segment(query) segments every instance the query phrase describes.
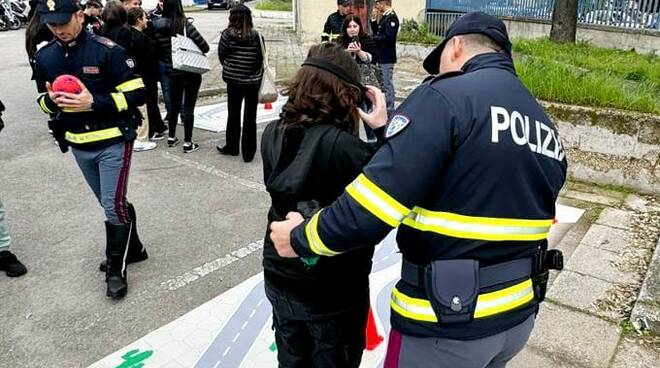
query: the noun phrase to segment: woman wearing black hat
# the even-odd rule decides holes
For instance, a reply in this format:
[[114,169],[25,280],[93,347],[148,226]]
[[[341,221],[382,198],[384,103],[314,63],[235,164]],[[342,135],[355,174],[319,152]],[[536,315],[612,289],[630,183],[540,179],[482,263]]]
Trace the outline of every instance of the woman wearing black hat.
[[[378,147],[363,142],[355,135],[359,121],[359,106],[365,92],[359,80],[359,70],[353,59],[342,47],[328,43],[310,48],[307,60],[289,83],[285,93],[288,98],[279,121],[269,124],[262,137],[261,151],[264,164],[264,182],[273,202],[268,215],[269,223],[283,220],[290,211],[299,211],[310,217],[319,208],[333,201],[358,174]],[[365,246],[348,255],[306,259],[287,259],[278,257],[267,231],[264,242],[264,272],[266,293],[273,306],[273,319],[280,367],[358,367],[365,344],[365,329],[369,304],[369,276],[374,246]],[[369,87],[365,93],[376,101],[374,109],[386,116],[384,96],[377,88]]]

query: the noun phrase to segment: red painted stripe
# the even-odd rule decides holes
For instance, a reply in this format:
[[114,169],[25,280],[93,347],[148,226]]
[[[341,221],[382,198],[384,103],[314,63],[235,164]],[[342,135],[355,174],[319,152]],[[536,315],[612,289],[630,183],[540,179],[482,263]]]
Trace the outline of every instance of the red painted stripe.
[[115,196],[115,208],[119,221],[124,224],[128,224],[130,221],[130,217],[128,211],[128,206],[126,198],[128,177],[132,154],[132,142],[126,142],[124,148],[124,153],[122,159],[122,167],[121,165]]
[[400,355],[401,351],[401,346],[402,336],[397,330],[391,329],[388,342],[388,346],[384,366],[384,368],[399,368]]

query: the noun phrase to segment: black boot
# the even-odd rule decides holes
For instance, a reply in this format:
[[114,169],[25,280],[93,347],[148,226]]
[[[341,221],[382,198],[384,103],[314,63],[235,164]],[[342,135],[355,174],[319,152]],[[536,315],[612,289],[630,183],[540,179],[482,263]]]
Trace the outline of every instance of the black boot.
[[[128,205],[129,212],[129,216],[132,222],[132,227],[130,237],[129,248],[128,253],[126,259],[126,263],[128,264],[140,262],[148,259],[148,254],[145,247],[141,242],[139,238],[137,227],[137,223],[136,212],[132,204],[130,202]],[[107,267],[106,261],[102,261],[99,267],[100,272],[105,272]]]
[[106,235],[107,241],[106,250],[107,266],[106,275],[107,291],[106,295],[111,298],[115,299],[119,299],[125,296],[127,292],[127,276],[125,259],[127,255],[128,246],[131,229],[131,225],[113,225],[106,221]]

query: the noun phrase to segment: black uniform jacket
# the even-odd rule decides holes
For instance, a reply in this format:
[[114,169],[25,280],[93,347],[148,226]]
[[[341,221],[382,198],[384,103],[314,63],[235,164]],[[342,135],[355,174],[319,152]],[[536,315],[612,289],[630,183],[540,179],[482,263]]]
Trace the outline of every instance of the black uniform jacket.
[[337,11],[329,15],[324,25],[323,33],[322,34],[322,38],[326,38],[331,41],[334,38],[341,35],[344,17]]
[[[297,125],[284,128],[277,121],[269,125],[263,133],[261,151],[264,164],[264,182],[273,202],[268,215],[269,223],[283,220],[288,212],[299,210],[299,202],[316,201],[321,206],[328,205],[341,194],[345,186],[357,176],[376,150],[376,146],[362,142],[358,137],[343,131],[330,123],[308,127]],[[307,268],[300,259],[286,259],[278,256],[269,237],[270,231],[268,226],[264,242],[264,267],[265,279],[269,287],[283,292],[309,305],[313,313],[322,314],[336,312],[348,308],[355,303],[355,298],[368,296],[368,279],[374,247],[364,247],[347,255],[330,258],[321,258],[316,265]]]
[[[525,262],[536,255],[539,248],[545,246],[555,213],[555,201],[566,178],[567,162],[557,129],[536,100],[516,76],[512,60],[503,54],[488,53],[473,57],[464,66],[462,71],[435,77],[416,88],[394,113],[387,128],[386,142],[364,168],[362,173],[332,205],[321,210],[319,215],[292,231],[292,244],[297,254],[303,257],[314,255],[337,256],[353,250],[358,244],[369,244],[380,240],[394,228],[398,228],[397,243],[405,260],[423,267],[437,260],[461,260],[478,261],[480,267],[490,267],[518,259]],[[472,318],[469,322],[453,323],[438,316],[426,289],[402,280],[397,283],[392,295],[392,327],[408,335],[472,339],[493,335],[517,325],[537,311],[539,301],[529,271],[525,275],[516,280],[504,278],[487,286],[477,283],[476,294],[469,295]],[[444,285],[458,285],[449,277]]]
[[379,62],[383,64],[391,64],[397,62],[396,42],[399,28],[399,20],[396,14],[392,9],[382,17],[380,22],[372,21],[373,39],[376,44],[379,56]]
[[[68,132],[69,144],[80,149],[96,149],[110,145],[122,140],[131,140],[135,138],[135,131],[138,121],[136,115],[138,106],[144,104],[144,85],[141,77],[137,74],[135,61],[127,55],[125,50],[109,39],[91,34],[83,30],[77,38],[67,46],[53,40],[36,53],[35,77],[39,91],[43,93],[38,97],[37,101],[42,110],[56,120],[57,129],[64,135]],[[52,101],[46,91],[45,82],[52,83],[59,75],[70,74],[80,79],[93,96],[92,110],[80,112],[61,109]],[[107,129],[115,127],[121,129],[121,136],[109,134]],[[103,130],[105,134],[96,136],[88,135],[83,138],[83,134],[90,133]]]

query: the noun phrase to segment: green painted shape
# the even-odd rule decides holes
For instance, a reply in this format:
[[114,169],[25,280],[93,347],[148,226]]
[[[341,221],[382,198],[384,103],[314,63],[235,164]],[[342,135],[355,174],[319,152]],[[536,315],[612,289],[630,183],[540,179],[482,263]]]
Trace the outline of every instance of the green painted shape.
[[270,351],[273,352],[277,351],[277,346],[275,342],[273,342],[269,348]]
[[144,361],[153,355],[153,350],[148,350],[141,353],[138,348],[133,350],[129,351],[122,356],[123,362],[114,368],[144,368]]

